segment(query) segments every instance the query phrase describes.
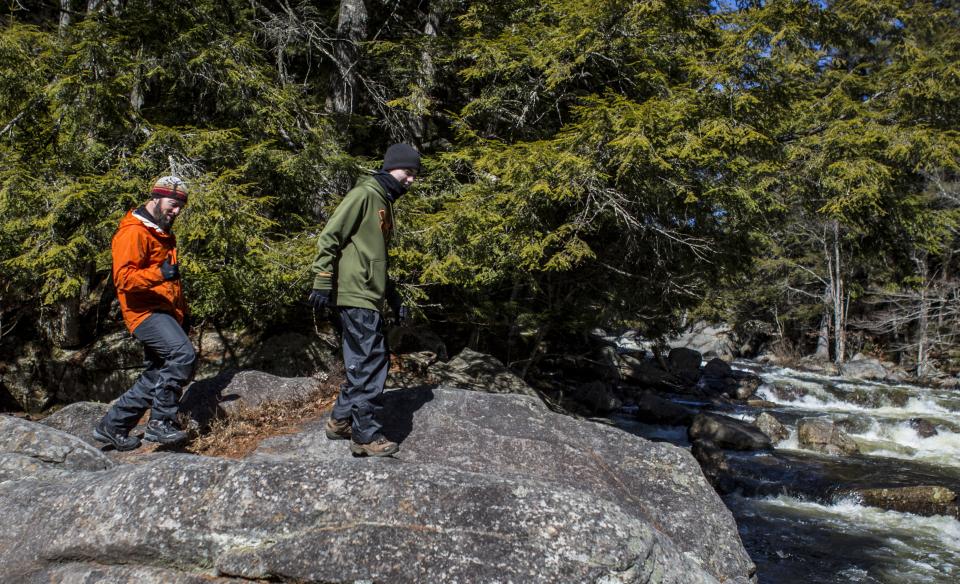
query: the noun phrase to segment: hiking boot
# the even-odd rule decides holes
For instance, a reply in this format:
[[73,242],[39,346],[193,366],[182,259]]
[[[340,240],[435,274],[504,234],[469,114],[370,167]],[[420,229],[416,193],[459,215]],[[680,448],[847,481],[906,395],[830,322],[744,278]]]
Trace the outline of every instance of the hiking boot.
[[147,423],[144,433],[144,439],[164,445],[177,444],[186,440],[188,436],[186,432],[180,429],[175,422],[168,420],[152,420]]
[[331,417],[327,419],[325,426],[325,431],[327,438],[333,440],[350,439],[352,435],[351,424],[351,419],[339,420]]
[[354,456],[373,456],[378,457],[389,456],[395,453],[399,450],[398,444],[387,439],[384,436],[377,434],[371,442],[367,443],[359,443],[352,440],[350,448]]
[[93,432],[93,436],[96,440],[110,444],[118,451],[130,451],[138,448],[141,444],[141,440],[137,437],[129,435],[128,431],[118,430],[108,427],[102,420]]

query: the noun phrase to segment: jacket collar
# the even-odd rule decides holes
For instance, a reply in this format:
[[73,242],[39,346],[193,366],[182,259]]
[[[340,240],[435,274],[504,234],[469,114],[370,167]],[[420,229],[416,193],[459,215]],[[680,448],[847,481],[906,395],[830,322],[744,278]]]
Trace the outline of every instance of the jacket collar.
[[384,188],[387,198],[393,203],[408,190],[395,178],[387,172],[382,171],[378,171],[373,174],[373,178]]
[[136,218],[147,227],[155,230],[159,233],[165,235],[170,235],[156,224],[155,219],[146,209],[145,206],[142,205],[131,212],[132,216]]

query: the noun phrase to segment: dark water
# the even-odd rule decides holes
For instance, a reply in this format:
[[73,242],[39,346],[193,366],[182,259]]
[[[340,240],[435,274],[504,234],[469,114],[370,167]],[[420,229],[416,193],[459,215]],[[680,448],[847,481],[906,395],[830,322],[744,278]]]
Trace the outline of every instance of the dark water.
[[[946,516],[927,517],[878,509],[860,504],[847,490],[857,488],[941,485],[960,493],[960,392],[914,386],[851,381],[782,369],[766,369],[743,363],[765,381],[757,395],[776,404],[769,410],[790,428],[792,435],[771,452],[725,452],[737,486],[723,499],[734,515],[745,547],[757,565],[760,584],[821,583],[960,584],[960,521]],[[802,449],[796,439],[796,422],[803,417],[827,417],[844,428],[857,443],[862,454],[844,457],[823,455]],[[689,447],[684,427],[651,427],[619,415],[615,420],[622,428],[645,437]],[[741,406],[719,412],[749,422],[764,410]],[[936,435],[922,438],[910,422],[918,417],[928,421],[938,430]]]

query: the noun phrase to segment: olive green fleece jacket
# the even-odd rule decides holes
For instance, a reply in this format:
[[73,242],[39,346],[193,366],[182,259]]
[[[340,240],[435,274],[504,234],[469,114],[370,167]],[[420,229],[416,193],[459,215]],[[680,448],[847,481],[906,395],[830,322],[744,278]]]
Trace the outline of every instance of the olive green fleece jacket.
[[337,306],[365,308],[379,310],[387,290],[388,246],[393,228],[393,209],[384,189],[372,176],[363,176],[338,205],[319,236],[317,244],[317,255],[312,265],[314,276],[313,289],[334,290],[333,300]]

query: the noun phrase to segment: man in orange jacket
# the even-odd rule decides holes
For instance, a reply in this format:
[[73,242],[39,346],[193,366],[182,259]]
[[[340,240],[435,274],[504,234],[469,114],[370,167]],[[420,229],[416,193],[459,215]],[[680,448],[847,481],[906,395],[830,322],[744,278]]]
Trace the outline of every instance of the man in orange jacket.
[[117,400],[95,429],[93,437],[121,451],[133,450],[140,446],[140,439],[128,434],[149,407],[152,411],[144,433],[144,439],[164,444],[180,443],[188,437],[176,421],[181,390],[192,374],[196,358],[194,348],[186,333],[187,306],[183,294],[176,248],[176,239],[170,228],[187,202],[187,188],[181,179],[171,176],[159,178],[151,189],[150,200],[124,216],[112,240],[113,278],[124,320],[129,331],[144,345],[146,370],[140,375],[134,385]]

